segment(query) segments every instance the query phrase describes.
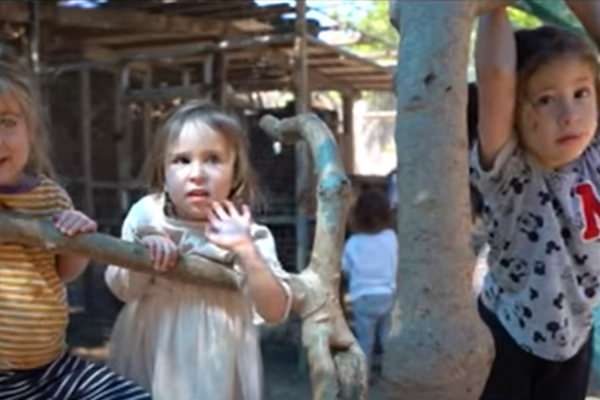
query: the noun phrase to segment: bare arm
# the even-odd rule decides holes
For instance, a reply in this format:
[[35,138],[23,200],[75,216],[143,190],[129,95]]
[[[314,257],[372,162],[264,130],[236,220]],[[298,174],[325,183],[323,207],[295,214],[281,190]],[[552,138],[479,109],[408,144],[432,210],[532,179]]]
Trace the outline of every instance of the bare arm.
[[600,48],[600,1],[595,0],[583,1],[566,0],[565,2],[567,5],[579,20],[598,48]]
[[479,96],[479,146],[481,166],[486,169],[492,166],[497,155],[510,137],[514,121],[514,111],[516,100],[516,50],[514,34],[504,8],[500,8],[482,16],[479,25],[476,49],[476,67]]
[[56,267],[58,275],[64,283],[68,283],[73,281],[79,277],[85,270],[88,264],[89,259],[82,257],[74,255],[62,255],[57,257],[57,262]]
[[248,277],[249,292],[257,311],[267,323],[276,323],[282,321],[286,316],[288,301],[288,294],[284,288],[280,281],[266,264],[256,246],[253,244],[238,252],[238,260],[243,265]]

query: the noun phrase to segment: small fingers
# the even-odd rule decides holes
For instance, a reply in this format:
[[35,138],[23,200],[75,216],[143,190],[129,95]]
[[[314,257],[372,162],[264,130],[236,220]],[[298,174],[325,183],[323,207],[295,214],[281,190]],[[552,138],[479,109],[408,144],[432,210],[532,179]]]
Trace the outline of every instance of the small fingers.
[[164,272],[175,266],[178,258],[178,250],[174,243],[171,242],[167,239],[155,237],[151,237],[144,240],[143,241],[147,248],[150,257],[153,261],[154,267],[157,271]]
[[179,253],[177,247],[173,245],[175,244],[169,244],[165,250],[165,262],[164,266],[166,270],[169,270],[175,267],[177,263],[179,257]]
[[250,208],[247,204],[243,204],[242,207],[242,211],[241,215],[244,220],[246,221],[250,221],[252,220],[252,216]]
[[241,215],[238,209],[234,203],[229,200],[225,200],[227,201],[224,201],[224,205],[227,212],[230,217],[238,217]]
[[228,213],[223,206],[223,205],[218,202],[213,202],[212,207],[212,211],[217,218],[223,220],[223,219],[227,219],[229,217]]
[[72,211],[74,212],[62,212],[54,218],[55,225],[64,235],[72,236],[81,233],[85,233],[94,232],[97,228],[97,224],[86,216],[78,212]]

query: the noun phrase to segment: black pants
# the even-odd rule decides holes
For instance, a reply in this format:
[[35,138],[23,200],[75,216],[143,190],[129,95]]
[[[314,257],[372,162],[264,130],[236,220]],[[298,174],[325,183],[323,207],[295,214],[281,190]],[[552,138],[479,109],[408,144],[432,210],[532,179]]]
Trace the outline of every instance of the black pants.
[[543,359],[528,353],[519,346],[509,334],[496,316],[479,301],[479,314],[490,330],[494,339],[496,355],[483,393],[479,400],[585,400],[587,393],[593,347],[592,334],[579,352],[570,359],[562,362],[554,362]]

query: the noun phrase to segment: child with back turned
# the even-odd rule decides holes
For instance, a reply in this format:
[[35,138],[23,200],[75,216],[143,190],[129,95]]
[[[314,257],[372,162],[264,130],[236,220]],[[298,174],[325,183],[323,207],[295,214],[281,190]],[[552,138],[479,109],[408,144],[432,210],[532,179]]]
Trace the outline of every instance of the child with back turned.
[[143,385],[158,400],[262,400],[262,382],[260,354],[253,310],[266,322],[278,322],[286,318],[290,307],[291,297],[285,274],[278,260],[274,240],[268,229],[253,222],[250,208],[255,191],[242,128],[237,119],[212,104],[194,101],[177,108],[168,116],[158,133],[149,162],[150,169],[149,186],[152,192],[133,205],[124,222],[122,236],[124,240],[137,241],[146,246],[159,272],[175,266],[178,255],[199,253],[205,247],[222,256],[229,254],[235,258],[235,268],[246,275],[246,283],[242,292],[209,286],[201,287],[169,281],[159,275],[143,275],[112,266],[106,271],[106,280],[113,293],[126,303],[116,323],[111,340],[110,364],[118,371]]
[[349,289],[356,337],[369,363],[371,374],[371,381],[381,373],[381,358],[384,343],[390,330],[391,314],[396,288],[396,274],[398,263],[398,242],[396,233],[392,228],[392,210],[385,192],[375,189],[369,189],[360,194],[352,210],[350,221],[353,233],[345,244],[342,260],[342,269],[349,281]]
[[[592,310],[598,301],[600,262],[600,140],[598,136],[598,59],[595,51],[583,38],[567,30],[546,26],[531,30],[512,31],[504,8],[481,17],[476,58],[479,95],[479,139],[472,154],[471,177],[484,198],[484,216],[488,233],[489,253],[487,257],[489,268],[479,298],[479,312],[494,337],[496,356],[481,399],[542,400],[548,399],[583,400],[586,396],[592,348]],[[600,2],[567,2],[593,36],[597,38]]]
[[[86,259],[73,255],[56,256],[48,249],[0,242],[0,399],[21,400],[53,399],[78,400],[145,400],[151,397],[137,386],[112,372],[107,368],[69,355],[65,343],[68,314],[65,285],[80,275],[88,263]],[[52,169],[47,152],[47,146],[38,92],[27,66],[12,51],[0,46],[0,210],[16,212],[35,218],[52,218],[57,228],[68,236],[96,230],[96,223],[79,211],[74,210],[69,196],[52,178]]]

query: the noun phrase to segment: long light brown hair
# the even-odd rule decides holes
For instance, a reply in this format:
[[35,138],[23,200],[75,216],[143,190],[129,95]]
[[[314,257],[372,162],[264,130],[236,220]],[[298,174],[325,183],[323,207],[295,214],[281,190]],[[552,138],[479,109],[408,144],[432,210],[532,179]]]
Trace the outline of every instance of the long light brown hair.
[[152,193],[159,193],[165,190],[165,165],[167,153],[170,146],[178,138],[186,124],[197,122],[201,122],[220,134],[224,136],[233,149],[235,156],[233,183],[229,198],[235,201],[241,201],[253,207],[258,199],[255,177],[249,160],[247,140],[244,130],[238,118],[234,115],[227,112],[211,102],[199,100],[194,100],[186,103],[174,109],[166,118],[156,133],[152,149],[145,166],[144,175],[147,186]]
[[25,120],[29,136],[29,157],[24,172],[32,174],[43,174],[50,178],[54,177],[55,173],[49,156],[50,146],[45,114],[41,104],[41,96],[36,76],[31,70],[26,60],[22,58],[12,49],[0,44],[0,96],[10,97],[16,101]]

